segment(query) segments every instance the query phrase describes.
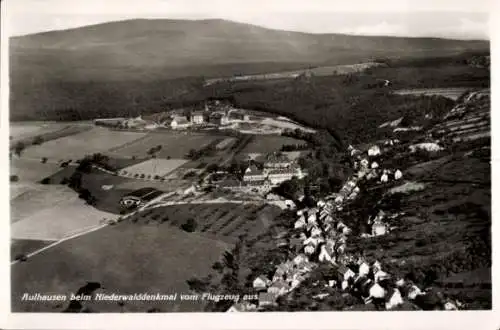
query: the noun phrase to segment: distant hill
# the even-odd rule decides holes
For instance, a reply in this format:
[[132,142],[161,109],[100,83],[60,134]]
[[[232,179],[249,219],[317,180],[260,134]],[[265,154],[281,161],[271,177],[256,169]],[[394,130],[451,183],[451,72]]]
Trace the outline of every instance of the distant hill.
[[[54,31],[10,38],[10,69],[12,98],[11,103],[12,115],[21,119],[33,114],[32,106],[48,102],[55,97],[72,98],[71,84],[78,84],[79,92],[85,93],[84,85],[89,82],[99,85],[103,82],[145,81],[149,82],[184,77],[215,77],[298,69],[316,65],[349,64],[379,57],[404,56],[436,56],[452,54],[470,50],[489,49],[489,41],[466,41],[431,38],[366,37],[335,34],[313,34],[273,30],[252,25],[217,19],[205,20],[154,20],[138,19],[107,23],[60,31]],[[68,107],[74,107],[80,104],[68,104]]]

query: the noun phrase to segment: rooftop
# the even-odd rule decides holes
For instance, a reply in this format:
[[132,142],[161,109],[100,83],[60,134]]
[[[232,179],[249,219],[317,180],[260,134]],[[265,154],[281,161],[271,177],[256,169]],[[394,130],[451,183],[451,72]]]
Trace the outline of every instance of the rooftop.
[[143,199],[152,199],[159,196],[159,195],[163,194],[163,192],[154,188],[150,187],[145,187],[147,188],[142,188],[134,191],[123,196],[123,198],[128,197],[135,197]]

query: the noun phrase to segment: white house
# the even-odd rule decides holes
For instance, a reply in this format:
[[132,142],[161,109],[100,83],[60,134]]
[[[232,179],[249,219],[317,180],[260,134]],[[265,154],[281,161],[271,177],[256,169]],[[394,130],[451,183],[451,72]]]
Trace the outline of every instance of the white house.
[[293,259],[293,263],[298,266],[299,266],[307,262],[308,260],[307,256],[303,255],[304,254],[299,254]]
[[269,280],[264,276],[262,275],[258,277],[253,281],[253,288],[257,290],[261,290],[266,289],[269,282]]
[[413,300],[417,298],[416,297],[423,294],[421,290],[415,285],[412,285],[409,290],[408,293],[408,298],[409,300]]
[[322,262],[327,261],[325,262],[329,262],[333,259],[327,251],[326,246],[323,245],[321,248],[321,251],[319,255],[319,261]]
[[379,147],[376,145],[372,146],[368,151],[368,155],[371,156],[371,157],[380,155],[381,153],[380,147]]
[[318,227],[314,227],[311,232],[311,237],[317,237],[321,235],[322,233],[322,232]]
[[308,255],[312,255],[315,251],[315,247],[311,244],[308,245],[304,248],[304,252]]
[[345,266],[341,265],[340,267],[339,265],[338,271],[343,278],[344,281],[348,281],[350,278],[354,278],[356,275],[351,269]]
[[296,221],[294,225],[294,227],[295,229],[302,228],[306,226],[306,224],[304,220],[303,220],[300,219]]
[[379,282],[386,279],[390,278],[390,275],[382,270],[379,270],[375,272],[374,277],[375,282]]
[[403,304],[403,299],[401,295],[401,293],[398,289],[394,289],[394,290],[390,296],[389,300],[390,301],[386,302],[386,309],[389,310],[394,308],[402,304]]
[[369,274],[370,270],[370,269],[369,265],[365,262],[362,262],[359,266],[359,277],[365,276]]
[[376,222],[372,225],[372,235],[375,236],[379,236],[387,234],[388,230],[388,225],[384,223],[378,221],[374,221]]
[[375,284],[370,288],[369,293],[370,297],[373,298],[381,299],[385,297],[386,293],[385,289],[383,289],[379,284]]
[[280,296],[288,292],[289,288],[288,284],[284,281],[278,281],[274,283],[268,288],[267,292],[273,294],[277,296]]
[[297,178],[301,179],[305,176],[304,175],[300,168],[274,168],[276,169],[272,169],[267,172],[268,179],[270,180],[273,185],[277,185],[285,181],[292,179],[292,177],[296,176]]

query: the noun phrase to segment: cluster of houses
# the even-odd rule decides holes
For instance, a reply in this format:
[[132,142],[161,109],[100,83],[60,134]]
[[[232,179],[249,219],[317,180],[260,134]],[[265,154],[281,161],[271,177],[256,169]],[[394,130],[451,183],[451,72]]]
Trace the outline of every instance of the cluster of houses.
[[291,161],[287,156],[281,153],[272,153],[266,156],[262,168],[258,168],[255,164],[250,164],[246,169],[241,180],[236,179],[234,178],[225,180],[219,184],[220,188],[236,191],[250,191],[262,193],[270,192],[271,188],[277,186],[283,182],[292,179],[294,176],[300,179],[304,178],[306,174],[296,162]]
[[209,124],[219,126],[227,125],[235,121],[249,121],[249,115],[232,107],[229,103],[218,100],[206,102],[203,110],[196,110],[187,115],[178,115],[174,114],[168,119],[161,124],[164,126],[168,126],[174,129],[183,129],[194,126]]
[[[341,292],[357,297],[366,304],[372,304],[378,309],[392,310],[409,301],[415,306],[433,293],[421,289],[413,282],[389,274],[378,260],[368,260],[360,254],[354,255],[346,252],[347,243],[352,231],[348,224],[336,218],[335,212],[340,210],[360,193],[359,180],[375,180],[388,182],[389,170],[381,170],[377,165],[373,166],[381,151],[377,145],[368,150],[368,155],[364,157],[360,151],[350,147],[349,150],[357,171],[343,186],[335,200],[319,201],[316,207],[297,210],[298,219],[293,224],[293,236],[286,232],[276,238],[278,247],[287,247],[293,254],[287,261],[277,266],[271,279],[262,274],[254,279],[253,288],[260,293],[257,305],[247,302],[234,304],[228,311],[232,312],[258,310],[277,305],[277,299],[298,287],[318,265],[329,265],[334,271],[335,275],[325,279],[325,293],[310,298],[322,299],[331,294],[331,288],[335,288]],[[388,225],[384,221],[398,216],[397,214],[388,216],[382,211],[368,221],[372,226],[372,234],[364,233],[365,237],[387,234]],[[442,296],[437,308],[448,310],[457,310],[462,305],[458,302],[445,299]],[[401,170],[392,171],[391,180],[400,180],[402,176]]]

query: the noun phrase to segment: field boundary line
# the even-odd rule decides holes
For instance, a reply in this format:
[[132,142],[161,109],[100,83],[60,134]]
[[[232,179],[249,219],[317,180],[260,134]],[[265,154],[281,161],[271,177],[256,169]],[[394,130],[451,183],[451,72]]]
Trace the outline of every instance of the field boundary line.
[[[76,238],[108,226],[110,224],[102,224],[79,233],[74,234],[70,236],[65,237],[48,245],[26,255],[28,259],[42,252],[58,245],[69,240]],[[13,260],[15,261],[11,261],[11,266],[15,265],[15,264],[19,263],[19,260]]]

